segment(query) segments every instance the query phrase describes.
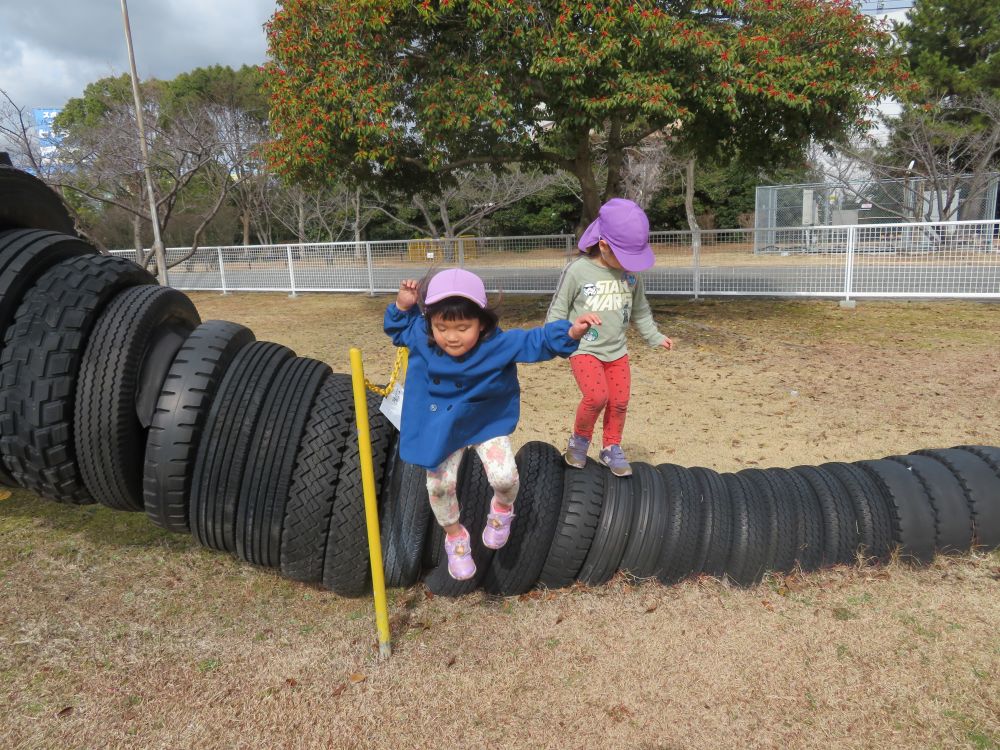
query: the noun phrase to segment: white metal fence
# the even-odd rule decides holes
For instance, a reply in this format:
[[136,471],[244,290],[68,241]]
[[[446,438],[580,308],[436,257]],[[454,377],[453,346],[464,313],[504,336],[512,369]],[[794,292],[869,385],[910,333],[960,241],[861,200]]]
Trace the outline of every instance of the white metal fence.
[[[796,296],[844,298],[887,297],[1000,298],[1000,221],[979,221],[702,231],[697,246],[690,231],[653,232],[650,238],[657,264],[643,275],[648,293],[692,296],[729,295]],[[490,291],[552,294],[564,264],[578,255],[572,235],[548,236],[404,240],[383,242],[288,244],[260,246],[204,247],[169,270],[171,285],[182,290],[311,292],[315,291],[392,292],[403,278],[420,277],[434,267],[460,265],[481,275]],[[167,251],[168,264],[184,257],[189,250],[174,247]],[[115,251],[133,259],[134,251]]]

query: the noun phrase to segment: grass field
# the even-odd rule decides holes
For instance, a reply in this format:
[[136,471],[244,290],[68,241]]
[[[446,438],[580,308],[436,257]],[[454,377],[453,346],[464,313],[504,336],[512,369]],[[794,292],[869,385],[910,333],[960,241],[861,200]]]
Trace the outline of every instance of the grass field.
[[[386,664],[377,662],[372,606],[368,600],[347,600],[197,547],[190,538],[161,532],[142,516],[95,507],[63,507],[18,490],[0,502],[0,748],[171,748],[480,747],[625,748],[811,747],[880,748],[1000,748],[1000,553],[938,558],[932,566],[841,567],[814,574],[771,578],[749,591],[698,578],[670,588],[620,577],[608,585],[496,599],[477,594],[455,601],[429,596],[422,587],[390,592],[394,655]],[[733,469],[867,458],[961,443],[1000,444],[1000,305],[965,303],[862,302],[853,312],[815,301],[657,299],[652,302],[662,329],[676,338],[676,352],[655,351],[632,340],[633,392],[624,446],[633,459]],[[278,341],[346,372],[348,347],[362,346],[370,378],[385,380],[394,354],[380,327],[386,296],[193,295],[203,317],[246,322],[260,339]],[[577,396],[567,365],[559,361],[522,367],[523,409],[515,441],[544,440],[563,446]],[[508,296],[503,305],[504,326],[540,323],[548,300]]]

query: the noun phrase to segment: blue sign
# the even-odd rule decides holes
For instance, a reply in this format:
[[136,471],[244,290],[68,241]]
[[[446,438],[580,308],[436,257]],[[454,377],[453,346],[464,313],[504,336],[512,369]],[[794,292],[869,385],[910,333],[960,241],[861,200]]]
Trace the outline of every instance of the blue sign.
[[34,108],[33,113],[36,132],[42,157],[47,158],[53,156],[61,140],[60,136],[55,132],[53,122],[62,109],[54,108]]

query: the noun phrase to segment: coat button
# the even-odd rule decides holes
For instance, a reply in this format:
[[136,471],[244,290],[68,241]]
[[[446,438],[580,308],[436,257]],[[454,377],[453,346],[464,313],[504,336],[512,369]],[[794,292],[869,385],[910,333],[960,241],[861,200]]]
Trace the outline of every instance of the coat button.
[[438,408],[437,404],[431,404],[430,407],[429,406],[431,412],[435,412]]
[[461,389],[463,386],[464,385],[460,382],[456,382],[455,384],[457,388]]
[[433,381],[434,384],[440,384],[440,379],[438,378],[434,378]]

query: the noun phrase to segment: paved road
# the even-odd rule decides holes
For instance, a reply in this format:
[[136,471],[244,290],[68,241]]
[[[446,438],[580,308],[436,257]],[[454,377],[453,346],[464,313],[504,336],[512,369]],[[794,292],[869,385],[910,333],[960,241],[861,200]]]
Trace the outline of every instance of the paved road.
[[[865,264],[854,269],[852,295],[957,295],[1000,296],[1000,265],[983,266],[896,264]],[[844,287],[844,272],[842,268],[812,265],[773,265],[767,264],[700,268],[700,292],[704,294],[818,295],[842,296]],[[528,292],[553,293],[560,269],[523,267],[504,268],[475,266],[468,263],[467,268],[480,274],[490,290],[502,289],[509,293]],[[366,268],[295,268],[294,285],[296,290],[369,291],[369,278]],[[225,271],[225,287],[231,290],[258,290],[291,291],[292,283],[287,268],[249,268],[227,264]],[[692,268],[658,268],[643,274],[649,294],[693,294],[694,273]],[[223,284],[218,270],[190,269],[181,267],[170,270],[171,285],[184,290],[221,289]],[[415,272],[413,267],[382,267],[373,269],[374,291],[396,290],[400,279]]]

